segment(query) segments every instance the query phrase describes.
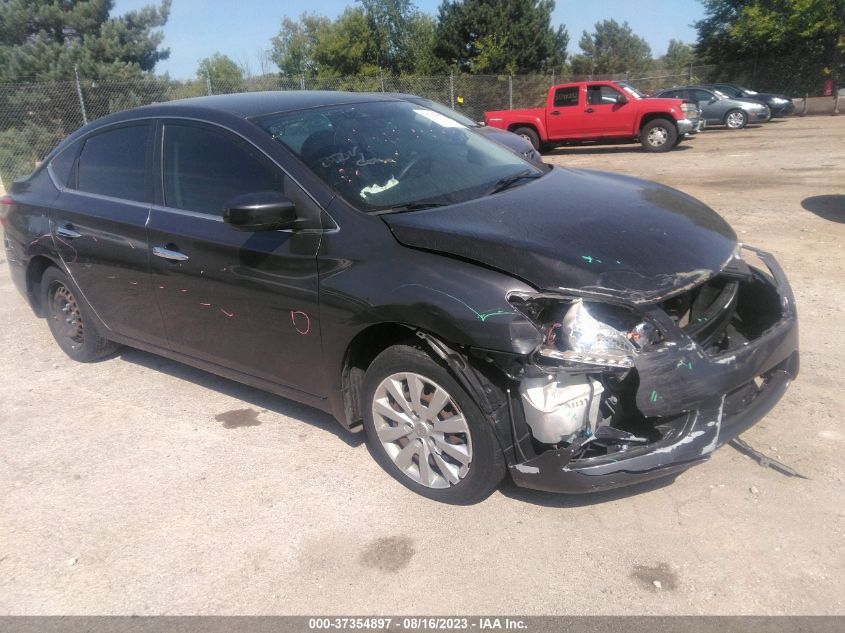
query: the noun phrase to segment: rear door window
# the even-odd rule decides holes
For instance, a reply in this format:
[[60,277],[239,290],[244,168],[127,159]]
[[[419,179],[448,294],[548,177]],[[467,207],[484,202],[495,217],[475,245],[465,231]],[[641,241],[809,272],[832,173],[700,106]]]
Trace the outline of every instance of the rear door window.
[[577,106],[579,102],[579,87],[573,87],[561,88],[556,90],[554,96],[554,107],[564,107]]
[[147,172],[147,156],[151,138],[152,124],[141,124],[113,128],[90,137],[86,140],[79,158],[76,187],[79,191],[135,201],[146,202],[150,200]]

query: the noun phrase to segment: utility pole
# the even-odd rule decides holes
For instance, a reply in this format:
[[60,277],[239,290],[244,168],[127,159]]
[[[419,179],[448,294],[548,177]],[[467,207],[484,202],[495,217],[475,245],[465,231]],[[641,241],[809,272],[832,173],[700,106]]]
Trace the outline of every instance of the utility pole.
[[87,114],[80,82],[77,67],[78,66],[74,65],[74,71],[76,87],[78,97],[83,121],[83,125],[87,125],[88,121],[87,118]]

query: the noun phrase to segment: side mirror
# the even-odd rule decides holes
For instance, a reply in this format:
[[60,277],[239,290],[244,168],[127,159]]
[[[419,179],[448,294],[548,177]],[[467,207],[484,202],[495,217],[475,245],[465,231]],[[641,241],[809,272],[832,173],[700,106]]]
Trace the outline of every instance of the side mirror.
[[711,98],[708,103],[711,104],[713,104],[720,100],[719,99],[719,98],[714,96],[714,97]]
[[232,198],[224,205],[223,218],[225,222],[235,229],[245,231],[266,231],[290,228],[295,224],[297,217],[295,204],[289,199],[278,192],[267,191],[244,194]]
[[617,104],[621,104],[620,105],[628,103],[629,100],[628,100],[627,96],[623,95],[620,94],[617,98]]

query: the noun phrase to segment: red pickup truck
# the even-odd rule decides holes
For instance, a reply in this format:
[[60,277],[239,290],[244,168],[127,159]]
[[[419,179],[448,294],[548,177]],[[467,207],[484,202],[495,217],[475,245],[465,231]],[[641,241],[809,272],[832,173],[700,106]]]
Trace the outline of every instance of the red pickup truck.
[[696,133],[700,128],[697,105],[679,99],[657,98],[642,98],[637,92],[622,85],[607,81],[593,81],[556,85],[549,89],[545,108],[525,109],[485,112],[485,121],[487,125],[513,132],[527,139],[538,149],[580,141],[640,141],[647,152],[668,152],[683,139],[685,134]]

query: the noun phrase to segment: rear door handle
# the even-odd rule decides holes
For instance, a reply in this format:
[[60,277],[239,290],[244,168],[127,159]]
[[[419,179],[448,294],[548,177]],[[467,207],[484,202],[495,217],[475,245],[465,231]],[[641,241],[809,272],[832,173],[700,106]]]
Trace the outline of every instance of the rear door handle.
[[560,115],[560,111],[556,110],[550,112],[550,115],[556,116]]
[[67,224],[66,226],[60,227],[56,229],[56,234],[62,237],[69,239],[75,239],[83,236],[82,234],[74,229],[72,224]]
[[587,113],[593,113],[596,111],[592,108],[588,108],[584,111]]
[[155,246],[153,249],[153,254],[158,257],[171,261],[186,261],[190,258],[183,253],[179,252],[180,251],[159,246]]

